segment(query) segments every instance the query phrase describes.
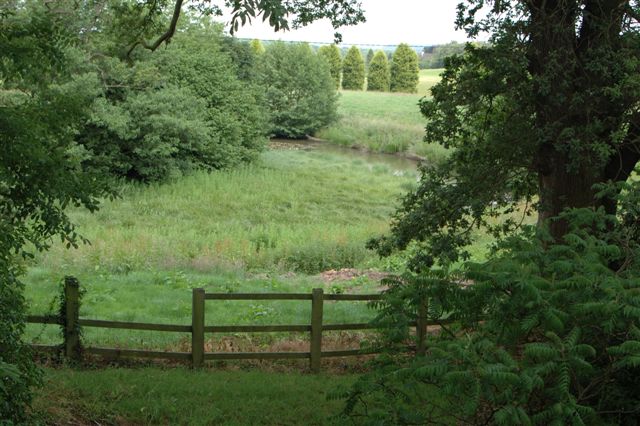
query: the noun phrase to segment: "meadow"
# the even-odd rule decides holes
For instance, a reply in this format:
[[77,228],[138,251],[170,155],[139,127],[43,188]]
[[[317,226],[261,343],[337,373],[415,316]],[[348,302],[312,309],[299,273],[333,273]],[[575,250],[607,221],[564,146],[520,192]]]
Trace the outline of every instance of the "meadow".
[[439,146],[427,144],[423,141],[424,135],[425,119],[420,112],[418,104],[423,97],[430,96],[429,89],[439,81],[440,68],[435,70],[421,70],[417,94],[357,91],[341,91],[339,102],[339,122],[317,133],[318,137],[340,145],[385,153],[400,153],[422,157],[436,163],[446,157],[446,150]]
[[[191,288],[202,287],[212,292],[310,292],[313,287],[324,287],[327,292],[370,292],[379,285],[365,276],[343,282],[324,282],[317,274],[323,271],[345,268],[370,269],[388,269],[391,265],[364,247],[367,239],[387,231],[390,217],[401,195],[416,182],[416,168],[401,168],[378,161],[367,161],[347,151],[342,154],[302,149],[265,151],[260,162],[237,170],[195,174],[163,185],[123,185],[121,198],[105,202],[98,214],[92,214],[79,210],[70,212],[72,219],[91,244],[70,250],[59,244],[37,257],[25,278],[30,314],[42,314],[55,311],[60,282],[65,275],[77,276],[87,292],[83,300],[81,316],[98,319],[184,324],[189,324],[191,313]],[[207,303],[207,319],[210,324],[285,324],[308,323],[310,304],[297,302],[227,302]],[[86,329],[85,342],[95,345],[169,349],[186,344],[188,337],[180,334],[100,329]],[[374,313],[362,303],[336,303],[326,305],[325,322],[360,322],[369,320]],[[41,344],[60,341],[57,327],[29,325],[28,336]]]

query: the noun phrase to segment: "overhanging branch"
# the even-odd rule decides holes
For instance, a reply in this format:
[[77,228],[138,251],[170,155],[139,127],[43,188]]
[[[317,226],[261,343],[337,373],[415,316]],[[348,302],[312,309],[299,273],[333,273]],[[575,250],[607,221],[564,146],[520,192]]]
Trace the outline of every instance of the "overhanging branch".
[[169,27],[166,32],[161,35],[156,41],[150,44],[144,40],[139,40],[134,43],[127,52],[127,57],[129,57],[133,51],[137,46],[141,46],[149,50],[154,51],[163,43],[168,43],[174,35],[176,30],[177,25],[181,12],[182,5],[184,0],[176,0],[172,17]]

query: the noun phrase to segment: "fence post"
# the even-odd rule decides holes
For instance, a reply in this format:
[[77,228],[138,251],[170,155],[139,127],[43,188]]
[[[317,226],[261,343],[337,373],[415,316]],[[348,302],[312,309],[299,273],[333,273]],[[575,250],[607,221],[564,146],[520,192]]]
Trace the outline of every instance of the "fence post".
[[312,290],[311,331],[310,358],[310,368],[312,372],[317,373],[320,371],[321,365],[322,336],[323,308],[323,300],[324,293],[322,288],[317,288]]
[[201,288],[195,288],[192,293],[192,364],[193,368],[201,368],[204,362],[204,337],[205,315],[205,290]]
[[418,309],[418,314],[416,331],[417,337],[416,355],[420,356],[424,356],[426,353],[427,322],[428,320],[428,302],[426,298],[421,300]]
[[79,282],[75,277],[67,276],[64,282],[64,336],[65,358],[73,360],[80,360],[79,307]]

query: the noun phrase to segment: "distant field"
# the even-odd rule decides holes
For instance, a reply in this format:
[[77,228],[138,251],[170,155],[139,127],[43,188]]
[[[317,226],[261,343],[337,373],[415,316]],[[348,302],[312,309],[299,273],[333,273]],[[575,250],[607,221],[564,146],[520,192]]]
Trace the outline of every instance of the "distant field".
[[420,70],[420,78],[418,88],[418,94],[430,96],[429,89],[434,85],[440,81],[440,75],[443,71],[443,69],[428,69],[424,70]]
[[339,103],[339,122],[319,132],[317,136],[340,145],[365,148],[375,152],[417,154],[433,161],[439,161],[446,155],[446,151],[438,146],[428,145],[423,142],[425,119],[420,112],[418,104],[419,100],[428,94],[428,89],[439,80],[438,74],[443,70],[422,70],[420,74],[420,81],[417,94],[387,93],[359,91],[341,91]]

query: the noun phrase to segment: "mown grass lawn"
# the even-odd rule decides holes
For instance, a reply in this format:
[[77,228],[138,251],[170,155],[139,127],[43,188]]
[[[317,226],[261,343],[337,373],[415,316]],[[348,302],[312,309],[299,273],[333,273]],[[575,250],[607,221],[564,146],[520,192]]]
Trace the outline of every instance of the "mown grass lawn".
[[45,369],[44,387],[38,390],[33,408],[35,424],[61,425],[66,424],[109,425],[322,425],[335,424],[334,416],[342,409],[342,401],[326,398],[337,389],[350,386],[357,377],[352,375],[311,375],[295,373],[272,373],[257,371],[219,371],[207,370],[195,371],[183,368],[155,368],[131,369],[111,368],[95,370]]

